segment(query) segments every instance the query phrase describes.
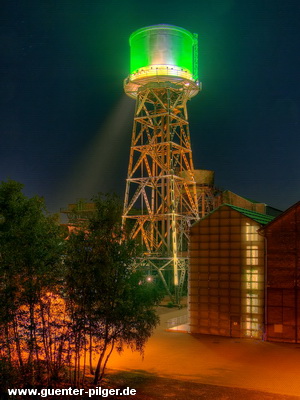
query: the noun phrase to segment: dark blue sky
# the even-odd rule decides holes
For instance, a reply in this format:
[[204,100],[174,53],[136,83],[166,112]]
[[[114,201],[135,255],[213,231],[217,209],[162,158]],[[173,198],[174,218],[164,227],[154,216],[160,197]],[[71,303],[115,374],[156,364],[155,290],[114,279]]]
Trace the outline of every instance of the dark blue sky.
[[162,23],[178,25],[199,34],[199,74],[204,90],[189,102],[188,107],[195,168],[214,169],[217,186],[284,210],[300,199],[300,135],[300,77],[300,1],[258,0],[249,2],[237,0],[168,2],[154,0],[150,2],[88,1],[2,1],[0,34],[1,56],[0,181],[10,178],[24,183],[26,195],[43,195],[51,211],[55,211],[78,198],[88,198],[100,191],[115,191],[123,195],[129,152],[134,101],[123,96],[123,80],[129,73],[129,49],[128,38],[133,31],[144,26]]

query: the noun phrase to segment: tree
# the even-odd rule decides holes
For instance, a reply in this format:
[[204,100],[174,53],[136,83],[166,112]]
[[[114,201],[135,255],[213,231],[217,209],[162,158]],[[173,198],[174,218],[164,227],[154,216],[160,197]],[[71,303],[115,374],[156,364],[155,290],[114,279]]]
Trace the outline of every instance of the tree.
[[160,295],[152,285],[144,281],[143,276],[134,269],[134,261],[136,254],[136,247],[133,242],[125,239],[121,228],[121,204],[117,197],[112,195],[100,195],[94,199],[96,206],[95,213],[77,230],[73,231],[68,241],[65,260],[67,296],[70,313],[72,317],[75,342],[76,356],[74,360],[75,374],[79,372],[79,358],[83,350],[85,358],[88,351],[91,365],[93,354],[98,353],[98,359],[96,367],[94,383],[97,384],[102,379],[109,357],[114,349],[121,352],[125,346],[129,346],[134,350],[142,352],[146,343],[158,321],[154,307],[160,299]]
[[[143,353],[144,346],[158,320],[154,307],[160,296],[133,267],[136,250],[134,243],[125,239],[121,226],[121,205],[114,195],[98,196],[95,200],[95,212],[86,220],[78,219],[82,222],[65,241],[61,229],[55,217],[47,214],[43,200],[38,197],[27,198],[22,192],[22,184],[12,181],[0,183],[0,372],[6,376],[9,371],[15,371],[11,376],[11,382],[34,385],[41,384],[49,384],[57,378],[62,367],[68,364],[70,372],[74,369],[74,384],[78,384],[81,371],[80,361],[84,360],[83,378],[85,373],[87,355],[89,355],[91,369],[93,358],[97,353],[98,357],[95,373],[95,384],[102,378],[110,355],[113,350],[122,351],[125,345]],[[19,381],[15,380],[17,376],[21,377]]]
[[45,333],[49,326],[44,322],[50,318],[43,313],[50,308],[46,307],[54,293],[58,292],[62,282],[61,258],[63,242],[57,218],[47,214],[43,199],[37,196],[28,199],[22,192],[23,185],[14,181],[0,183],[0,355],[6,359],[9,364],[18,368],[21,376],[27,377],[32,384],[39,378],[42,364],[46,364],[49,375],[51,371],[49,347],[49,332]]

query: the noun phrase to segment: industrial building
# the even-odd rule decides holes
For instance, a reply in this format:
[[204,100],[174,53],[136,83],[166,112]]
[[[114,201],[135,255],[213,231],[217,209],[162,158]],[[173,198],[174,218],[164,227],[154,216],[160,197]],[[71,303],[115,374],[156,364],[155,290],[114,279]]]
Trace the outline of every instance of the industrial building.
[[129,40],[130,46],[130,72],[124,83],[125,93],[137,102],[134,116],[123,212],[123,225],[130,233],[130,237],[139,243],[143,254],[137,262],[137,266],[161,281],[171,301],[175,304],[179,304],[186,285],[186,278],[189,262],[188,255],[189,227],[222,204],[226,203],[263,214],[270,214],[265,204],[251,201],[228,191],[218,190],[214,185],[214,171],[194,169],[187,109],[187,102],[197,95],[201,88],[201,84],[198,80],[198,36],[182,28],[171,25],[162,24],[142,28],[132,33]]
[[252,211],[231,205],[224,204],[195,224],[191,227],[190,238],[189,304],[190,329],[191,333],[201,333],[235,337],[249,337],[262,338],[263,332],[264,308],[264,238],[256,231],[271,221],[274,217]]
[[300,343],[300,202],[298,202],[266,226],[262,231],[266,238],[266,257],[267,261],[266,276],[266,310],[265,331],[267,340],[274,341]]
[[159,279],[173,304],[179,305],[185,286],[188,269],[189,311],[190,332],[274,340],[299,341],[298,304],[299,234],[297,230],[299,223],[298,206],[281,216],[280,211],[261,203],[244,198],[228,190],[222,191],[214,187],[214,171],[194,169],[187,110],[187,102],[199,93],[202,87],[198,79],[198,36],[180,27],[162,24],[137,29],[130,37],[130,72],[124,83],[124,92],[136,102],[133,125],[123,212],[123,226],[140,246],[143,254],[135,263],[147,274]]
[[190,332],[235,337],[244,337],[286,342],[300,342],[300,296],[299,288],[300,266],[300,201],[282,214],[274,217],[279,211],[266,206],[265,209],[270,215],[227,204],[222,205],[193,225],[191,229],[189,251],[190,260],[189,281],[189,316]]

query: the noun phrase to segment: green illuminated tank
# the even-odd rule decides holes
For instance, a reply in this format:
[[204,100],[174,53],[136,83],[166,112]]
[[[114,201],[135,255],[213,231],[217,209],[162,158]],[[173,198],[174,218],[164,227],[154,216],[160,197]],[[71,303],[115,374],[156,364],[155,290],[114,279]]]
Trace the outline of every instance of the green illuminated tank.
[[195,81],[197,80],[197,46],[198,48],[197,36],[182,28],[170,25],[156,25],[138,29],[129,38],[131,52],[130,57],[130,68],[131,80],[149,76],[169,76],[180,77]]

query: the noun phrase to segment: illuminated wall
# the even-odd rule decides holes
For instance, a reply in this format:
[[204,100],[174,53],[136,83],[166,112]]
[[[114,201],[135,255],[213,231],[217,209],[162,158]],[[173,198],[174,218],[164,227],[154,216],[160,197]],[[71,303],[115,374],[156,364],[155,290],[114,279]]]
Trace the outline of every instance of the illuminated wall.
[[273,217],[242,209],[238,207],[227,205],[223,205],[216,210],[195,224],[191,229],[189,254],[190,258],[189,285],[189,307],[190,329],[191,333],[200,333],[236,337],[243,337],[262,338],[263,332],[264,310],[264,238],[256,232],[263,225],[271,221]]
[[267,286],[266,309],[266,339],[272,341],[289,342],[300,343],[300,202],[298,202],[275,220],[264,229],[264,233],[267,239],[267,271],[266,282]]

